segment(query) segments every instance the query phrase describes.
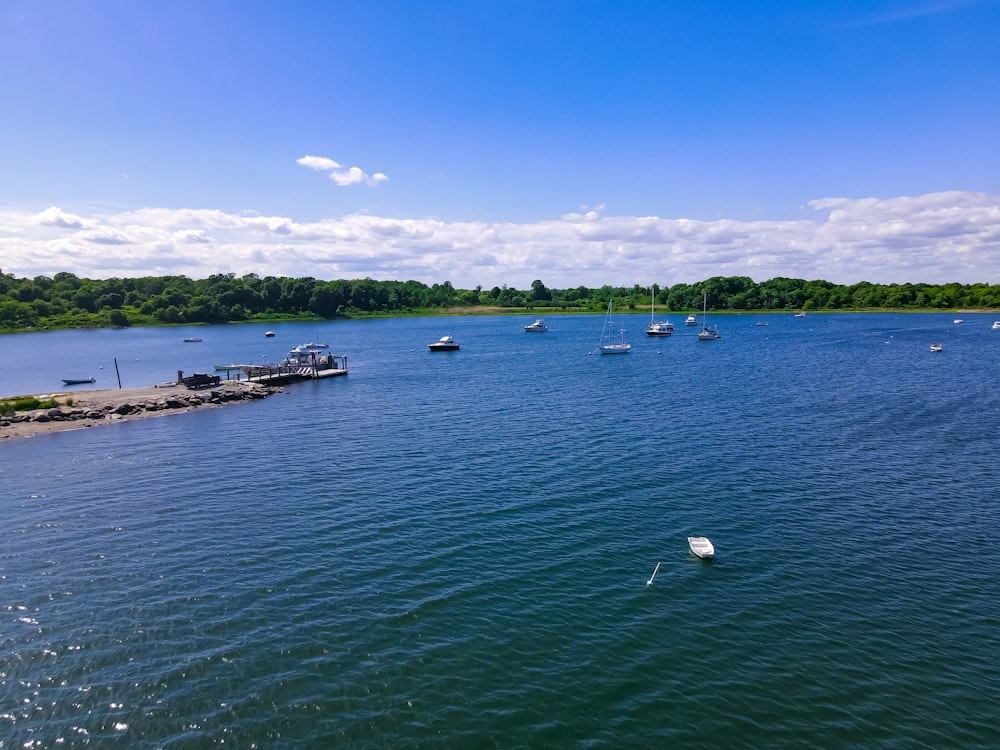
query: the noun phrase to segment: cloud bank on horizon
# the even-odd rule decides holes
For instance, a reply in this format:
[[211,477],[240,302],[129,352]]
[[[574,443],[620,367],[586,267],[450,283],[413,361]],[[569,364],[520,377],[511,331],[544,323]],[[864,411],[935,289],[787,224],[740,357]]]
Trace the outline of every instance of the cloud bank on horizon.
[[[717,221],[604,215],[592,209],[537,222],[516,223],[387,218],[359,213],[304,223],[288,217],[229,213],[221,210],[147,208],[116,213],[72,214],[54,206],[37,213],[0,209],[0,254],[5,272],[21,276],[50,275],[65,270],[89,278],[183,275],[195,278],[224,273],[339,279],[415,280],[430,284],[449,281],[460,289],[504,285],[525,289],[537,278],[550,287],[690,283],[714,276],[748,276],[759,282],[781,276],[842,283],[996,283],[1000,275],[1000,196],[966,192],[945,192],[887,199],[824,198],[809,202],[817,217],[807,220]],[[329,160],[310,167],[331,171],[343,168]]]

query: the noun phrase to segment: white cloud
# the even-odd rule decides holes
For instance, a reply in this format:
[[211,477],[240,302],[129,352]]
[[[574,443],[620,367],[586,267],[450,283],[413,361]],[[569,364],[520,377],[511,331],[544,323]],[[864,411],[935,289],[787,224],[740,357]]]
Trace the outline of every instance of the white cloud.
[[373,187],[382,182],[386,182],[389,178],[382,171],[370,176],[363,170],[355,166],[345,168],[339,163],[332,159],[316,156],[305,156],[298,159],[297,163],[311,169],[330,172],[329,178],[340,186],[346,186],[363,183]]
[[301,165],[315,170],[326,171],[338,169],[342,166],[339,163],[329,158],[308,155],[298,159],[297,163]]
[[4,271],[20,276],[50,275],[63,270],[90,277],[180,274],[201,278],[213,273],[242,273],[327,279],[369,277],[390,280],[450,281],[461,288],[507,284],[522,289],[538,278],[552,288],[614,284],[695,282],[712,276],[745,275],[759,281],[779,276],[826,280],[837,283],[972,282],[1000,283],[1000,197],[975,193],[951,192],[885,199],[824,198],[807,204],[816,212],[810,219],[789,221],[701,221],[655,217],[605,216],[592,209],[536,223],[449,222],[430,219],[398,219],[359,214],[304,223],[289,217],[232,214],[216,210],[147,208],[123,213],[76,216],[53,207],[38,214],[0,209],[0,253]]
[[84,228],[86,222],[82,218],[64,212],[53,206],[37,214],[36,219],[39,224],[46,226],[74,229]]

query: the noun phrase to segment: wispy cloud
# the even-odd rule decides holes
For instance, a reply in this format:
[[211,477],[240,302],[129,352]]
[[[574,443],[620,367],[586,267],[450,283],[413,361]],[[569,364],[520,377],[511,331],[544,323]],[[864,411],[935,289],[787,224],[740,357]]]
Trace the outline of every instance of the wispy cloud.
[[915,18],[951,12],[967,6],[976,5],[989,0],[939,0],[929,1],[925,0],[921,2],[904,2],[897,7],[888,9],[882,12],[872,14],[849,20],[841,24],[844,28],[870,26],[898,23]]
[[53,207],[36,214],[0,209],[0,251],[4,271],[21,276],[50,275],[63,270],[90,277],[184,274],[198,279],[214,273],[245,273],[326,279],[367,277],[386,280],[450,281],[461,288],[507,284],[526,289],[536,278],[555,288],[612,284],[695,282],[712,276],[744,275],[760,281],[779,276],[826,280],[837,283],[974,282],[1000,283],[1000,196],[965,192],[946,192],[886,199],[823,198],[808,203],[815,214],[806,219],[782,221],[690,220],[681,218],[606,216],[593,208],[536,223],[447,222],[429,219],[398,219],[359,214],[304,223],[288,217],[232,214],[216,210],[147,208],[123,213],[76,216]]
[[384,173],[378,172],[369,176],[365,171],[355,166],[345,167],[336,161],[326,157],[306,155],[298,159],[297,163],[313,170],[329,172],[330,179],[341,186],[345,186],[363,183],[373,187],[389,179]]

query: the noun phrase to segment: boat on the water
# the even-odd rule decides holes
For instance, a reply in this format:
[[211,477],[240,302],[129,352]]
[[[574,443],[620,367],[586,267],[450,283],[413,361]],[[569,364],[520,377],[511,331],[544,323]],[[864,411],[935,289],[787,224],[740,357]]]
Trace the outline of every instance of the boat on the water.
[[712,543],[707,537],[688,537],[688,542],[691,553],[700,558],[710,558],[714,557],[715,551]]
[[995,321],[992,325],[991,329],[994,330],[1000,330],[1000,321]]
[[460,346],[451,335],[447,335],[440,338],[439,340],[428,345],[429,350],[433,352],[444,351],[452,351],[459,350]]
[[183,342],[187,343],[202,342],[203,339],[199,337],[184,337]]
[[708,328],[707,323],[707,293],[703,299],[703,326],[701,331],[699,331],[697,335],[698,341],[713,341],[721,338],[721,336],[718,332],[717,328],[713,329]]
[[935,343],[937,342],[930,344],[930,351],[933,352],[938,352],[942,351],[943,347],[941,343]]
[[654,321],[655,309],[655,290],[651,296],[651,308],[650,323],[646,330],[646,336],[659,337],[672,335],[674,328],[673,324],[667,321],[657,322]]
[[807,316],[805,311],[801,311],[801,312],[795,314],[794,317],[797,318],[806,318]]
[[544,332],[548,331],[548,327],[544,323],[543,319],[536,319],[533,323],[523,326],[525,332]]
[[66,385],[91,384],[96,382],[96,379],[92,377],[84,379],[62,379],[62,382]]
[[264,335],[269,338],[273,337],[277,334],[273,331],[266,331]]
[[613,330],[614,326],[613,315],[613,300],[609,300],[609,306],[602,332],[602,340],[598,347],[601,354],[622,354],[629,353],[632,346],[624,341],[624,328],[619,325],[619,341],[615,342],[613,339]]
[[324,360],[330,356],[330,346],[325,343],[308,342],[297,346],[290,350],[285,360],[285,364],[295,366],[295,365],[306,366],[319,365]]
[[697,319],[694,314],[690,314],[685,321],[685,326],[697,326]]

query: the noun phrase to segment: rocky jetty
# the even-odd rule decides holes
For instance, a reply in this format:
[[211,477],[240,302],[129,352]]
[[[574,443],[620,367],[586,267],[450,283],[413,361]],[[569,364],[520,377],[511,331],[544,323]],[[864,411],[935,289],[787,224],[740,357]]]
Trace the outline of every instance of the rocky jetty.
[[58,406],[21,412],[0,418],[0,438],[26,436],[66,429],[72,429],[138,418],[177,413],[201,407],[214,407],[262,399],[282,389],[243,381],[233,381],[209,388],[193,390],[174,384],[138,389],[91,391],[45,395],[62,403]]

